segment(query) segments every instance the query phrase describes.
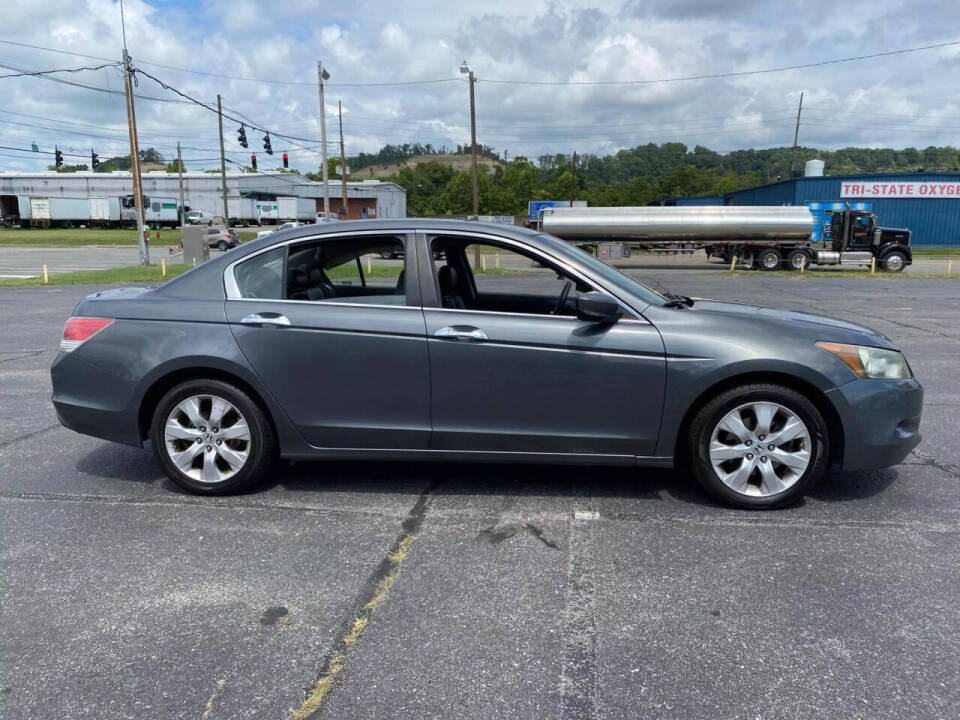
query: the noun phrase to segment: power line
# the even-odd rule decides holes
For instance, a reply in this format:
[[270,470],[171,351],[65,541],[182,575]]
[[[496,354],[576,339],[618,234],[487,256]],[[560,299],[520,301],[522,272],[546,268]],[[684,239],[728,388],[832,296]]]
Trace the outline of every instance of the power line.
[[[316,82],[250,77],[217,73],[159,63],[139,59],[137,64],[205,76],[247,82],[254,82],[267,84],[301,86],[315,86]],[[462,81],[461,77],[451,77],[417,80],[396,81],[352,82],[327,83],[332,86],[345,87],[369,87],[435,84]],[[10,45],[94,59],[107,60],[106,58],[61,50],[47,47],[0,39],[0,43]]]
[[19,72],[2,75],[0,75],[0,79],[15,77],[38,76],[43,76],[55,73],[74,73],[86,71],[95,71],[108,67],[119,66],[119,63],[109,63],[96,66],[90,66],[74,68],[56,69],[37,71],[31,71]]
[[[189,101],[215,113],[219,112],[208,104],[196,99],[159,79],[143,70],[138,68],[136,72],[147,77],[155,82],[165,89],[171,91]],[[314,138],[305,138],[287,135],[273,131],[253,123],[247,117],[247,122],[253,130],[266,133],[270,133],[275,136],[284,138],[290,140],[295,140],[309,142],[319,142]],[[237,123],[243,124],[243,120],[231,116],[222,112],[223,117],[227,118]]]
[[[55,82],[100,92],[117,96],[125,96],[124,92],[80,82],[43,74],[41,74],[37,77]],[[139,99],[163,102],[185,104],[190,104],[186,101],[171,98],[163,98],[159,97],[134,94],[135,97]],[[0,67],[14,71],[28,73],[28,69],[4,63],[0,63]]]
[[872,59],[960,45],[960,40],[943,43],[828,60],[764,69],[656,79],[608,81],[536,81],[480,78],[480,82],[519,85],[550,86],[611,85],[634,85],[716,79],[775,73]]

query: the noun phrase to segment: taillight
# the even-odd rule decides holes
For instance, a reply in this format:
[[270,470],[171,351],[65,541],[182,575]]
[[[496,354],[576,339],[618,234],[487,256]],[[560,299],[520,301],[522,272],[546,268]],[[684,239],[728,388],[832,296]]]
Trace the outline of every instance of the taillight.
[[113,318],[79,317],[71,317],[65,324],[59,350],[66,352],[72,351],[100,331],[114,322]]

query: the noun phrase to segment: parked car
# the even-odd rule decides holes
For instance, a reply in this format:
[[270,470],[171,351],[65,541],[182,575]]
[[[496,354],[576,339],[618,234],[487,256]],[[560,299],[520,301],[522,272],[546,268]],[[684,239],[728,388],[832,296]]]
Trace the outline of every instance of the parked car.
[[193,210],[186,213],[185,218],[187,224],[202,225],[211,225],[215,217],[213,215],[205,211],[199,210]]
[[325,213],[321,211],[321,212],[316,213],[316,217],[315,221],[317,224],[331,222],[336,222],[340,220],[340,218],[337,213],[329,212],[331,213]]
[[240,238],[233,229],[216,226],[207,229],[205,239],[209,248],[216,248],[221,251],[225,251],[233,248],[240,244]]
[[257,234],[258,239],[274,233],[301,226],[306,224],[298,221],[288,221],[274,228],[259,231]]
[[[67,323],[52,370],[53,402],[61,423],[79,432],[140,447],[149,438],[164,470],[176,484],[194,493],[217,494],[239,491],[267,477],[273,459],[403,459],[564,463],[686,468],[713,497],[737,507],[772,508],[792,502],[813,488],[828,467],[857,471],[896,465],[918,444],[923,392],[903,355],[887,337],[861,325],[813,314],[659,293],[557,238],[515,227],[442,220],[405,219],[310,225],[243,245],[156,288],[105,289],[82,300]],[[474,274],[469,262],[476,243],[524,256],[551,269],[512,276]],[[402,248],[405,261],[395,275],[364,273],[365,257]],[[426,260],[440,251],[444,263]]]

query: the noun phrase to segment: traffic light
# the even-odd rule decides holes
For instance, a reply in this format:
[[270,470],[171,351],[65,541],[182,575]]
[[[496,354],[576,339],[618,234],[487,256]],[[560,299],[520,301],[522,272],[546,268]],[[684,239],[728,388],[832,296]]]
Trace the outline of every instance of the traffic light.
[[257,161],[256,156],[255,154],[251,154],[251,166],[253,170],[257,170]]
[[288,157],[288,155],[285,151],[282,155],[283,166],[285,169],[289,168]]
[[63,156],[61,151],[55,146],[55,167],[60,169],[63,165]]
[[245,131],[245,125],[241,123],[241,127],[237,130],[238,136],[238,141],[240,145],[244,148],[248,148],[248,144]]
[[263,140],[263,147],[267,154],[272,155],[273,153],[269,133],[267,132]]
[[92,169],[96,169],[99,164],[99,158],[97,153],[91,150],[91,165]]

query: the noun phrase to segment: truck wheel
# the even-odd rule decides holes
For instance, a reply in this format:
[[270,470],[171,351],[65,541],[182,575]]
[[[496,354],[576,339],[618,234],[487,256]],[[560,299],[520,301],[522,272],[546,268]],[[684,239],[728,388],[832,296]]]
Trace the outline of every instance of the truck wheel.
[[894,251],[886,255],[881,262],[884,270],[887,272],[901,272],[906,265],[906,258],[904,254],[898,251]]
[[741,508],[762,509],[781,507],[795,501],[816,484],[825,471],[829,455],[829,439],[827,427],[818,409],[803,395],[789,388],[774,384],[756,383],[734,387],[716,396],[700,409],[691,421],[686,439],[686,460],[696,479],[711,496],[726,504]]
[[786,266],[788,270],[799,270],[804,266],[809,267],[811,263],[811,259],[810,254],[803,250],[797,249],[792,251],[787,255],[786,262]]
[[781,253],[775,249],[765,249],[758,254],[757,259],[759,269],[767,271],[774,271],[780,269],[783,259]]

